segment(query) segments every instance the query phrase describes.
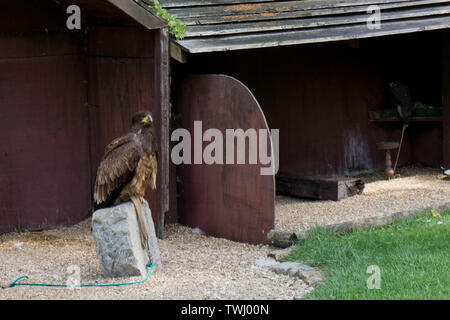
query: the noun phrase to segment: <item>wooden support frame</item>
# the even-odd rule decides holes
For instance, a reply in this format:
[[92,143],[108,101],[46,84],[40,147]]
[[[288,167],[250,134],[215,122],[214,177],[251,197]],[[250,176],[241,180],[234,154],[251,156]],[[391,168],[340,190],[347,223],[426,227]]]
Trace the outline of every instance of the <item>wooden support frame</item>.
[[129,16],[141,25],[150,30],[162,28],[167,25],[167,22],[163,19],[159,17],[155,14],[149,14],[149,12],[134,1],[114,0],[106,0],[110,3],[118,8]]
[[179,45],[173,40],[171,40],[170,43],[170,57],[181,63],[187,63],[187,55],[183,48]]
[[443,81],[442,93],[443,109],[443,164],[446,168],[450,168],[450,31],[446,30],[448,31],[443,32],[443,73],[442,77]]
[[321,200],[331,200],[336,201],[362,193],[364,189],[364,183],[361,179],[341,177],[304,176],[288,173],[279,172],[276,177],[276,188],[277,194]]
[[158,174],[159,183],[157,187],[157,203],[156,232],[158,239],[163,237],[165,215],[169,210],[169,149],[169,142],[170,98],[169,59],[169,32],[167,27],[159,30],[157,45],[155,47],[155,61],[159,62],[156,71],[156,85],[155,92],[159,92],[159,116],[158,114],[160,145],[159,144]]

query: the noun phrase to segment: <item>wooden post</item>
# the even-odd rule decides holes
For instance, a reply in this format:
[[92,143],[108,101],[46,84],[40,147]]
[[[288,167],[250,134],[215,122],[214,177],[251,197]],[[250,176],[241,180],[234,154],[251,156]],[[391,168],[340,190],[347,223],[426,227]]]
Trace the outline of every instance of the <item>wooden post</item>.
[[158,177],[159,181],[156,192],[158,200],[156,224],[155,228],[157,237],[162,239],[164,228],[164,219],[165,215],[169,210],[169,121],[170,113],[169,108],[170,104],[169,100],[170,96],[169,90],[170,86],[169,79],[169,34],[167,28],[161,28],[155,44],[156,78],[156,89],[159,94],[159,115],[158,119],[159,123],[159,142]]
[[444,31],[443,40],[443,86],[442,90],[443,104],[443,166],[449,169],[450,165],[450,31]]

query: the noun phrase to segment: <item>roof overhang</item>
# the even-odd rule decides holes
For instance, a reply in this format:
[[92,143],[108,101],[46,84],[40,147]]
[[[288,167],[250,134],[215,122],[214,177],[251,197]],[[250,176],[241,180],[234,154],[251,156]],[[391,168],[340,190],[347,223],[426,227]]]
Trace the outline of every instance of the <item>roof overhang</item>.
[[[199,53],[258,48],[335,41],[366,38],[409,33],[450,28],[450,0],[314,0],[292,1],[264,0],[159,0],[162,6],[186,25],[186,32],[183,39],[179,41],[173,40],[173,47],[188,53]],[[378,29],[368,22],[377,12],[370,9],[378,10],[380,21]],[[145,2],[150,0],[139,0]]]
[[163,28],[167,26],[167,21],[156,15],[150,6],[141,5],[133,0],[58,0],[57,2],[65,6],[74,5],[78,5],[81,9],[82,15],[84,14],[91,19],[103,22],[113,23],[123,25],[139,25],[150,30]]

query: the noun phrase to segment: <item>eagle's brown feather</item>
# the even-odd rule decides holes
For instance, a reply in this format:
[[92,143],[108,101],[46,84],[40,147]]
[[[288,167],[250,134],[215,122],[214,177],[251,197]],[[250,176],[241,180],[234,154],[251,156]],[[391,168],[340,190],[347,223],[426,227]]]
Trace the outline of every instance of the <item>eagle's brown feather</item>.
[[[157,154],[153,130],[153,125],[149,126],[141,125],[141,116],[138,115],[133,118],[133,122],[131,132],[115,139],[106,147],[103,157],[97,171],[97,175],[94,188],[94,201],[96,207],[102,207],[116,205],[121,202],[128,201],[133,197],[143,197],[148,186],[155,190],[156,186],[157,162]],[[144,116],[148,113],[141,113]]]

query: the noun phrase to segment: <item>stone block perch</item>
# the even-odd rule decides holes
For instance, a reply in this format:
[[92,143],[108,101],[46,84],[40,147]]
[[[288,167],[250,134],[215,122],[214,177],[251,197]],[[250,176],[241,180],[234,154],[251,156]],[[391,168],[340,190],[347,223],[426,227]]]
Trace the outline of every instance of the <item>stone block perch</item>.
[[92,229],[95,242],[97,255],[101,264],[103,273],[105,277],[123,277],[140,276],[145,277],[148,271],[145,265],[152,262],[154,271],[161,267],[161,259],[153,222],[150,209],[146,201],[142,206],[142,211],[146,230],[148,234],[146,249],[141,246],[140,230],[135,208],[133,202],[129,201],[118,205],[98,210],[94,212],[92,219]]

